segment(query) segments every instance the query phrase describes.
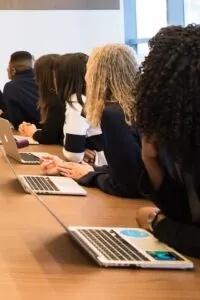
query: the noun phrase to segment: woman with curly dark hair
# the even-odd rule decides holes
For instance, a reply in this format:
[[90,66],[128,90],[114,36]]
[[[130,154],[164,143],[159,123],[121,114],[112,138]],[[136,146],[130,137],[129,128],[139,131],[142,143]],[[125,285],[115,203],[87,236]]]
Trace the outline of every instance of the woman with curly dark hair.
[[180,26],[172,26],[161,29],[155,37],[149,42],[150,52],[141,67],[137,89],[137,122],[142,134],[142,157],[153,186],[153,191],[150,195],[151,199],[158,208],[142,208],[137,215],[138,222],[141,227],[152,230],[153,234],[160,240],[168,244],[187,255],[200,257],[200,25],[190,25],[184,28]]

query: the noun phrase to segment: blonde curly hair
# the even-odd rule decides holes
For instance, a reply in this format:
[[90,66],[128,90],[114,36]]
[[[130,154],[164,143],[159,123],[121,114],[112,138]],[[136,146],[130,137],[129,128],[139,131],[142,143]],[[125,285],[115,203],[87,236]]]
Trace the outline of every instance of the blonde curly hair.
[[87,85],[87,93],[86,91],[87,98],[85,106],[85,110],[88,121],[94,126],[100,125],[101,117],[106,103],[111,102],[119,103],[123,110],[125,115],[126,121],[129,124],[133,123],[135,118],[135,94],[136,78],[138,70],[138,66],[135,53],[132,48],[123,44],[108,44],[101,47],[95,48],[92,52],[87,65],[86,81]]

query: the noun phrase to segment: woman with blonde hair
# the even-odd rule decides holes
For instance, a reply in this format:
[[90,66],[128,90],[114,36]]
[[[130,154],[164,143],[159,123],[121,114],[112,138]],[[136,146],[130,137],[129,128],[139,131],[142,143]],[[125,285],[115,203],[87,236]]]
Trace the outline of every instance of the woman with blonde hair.
[[[86,82],[87,88],[85,110],[86,116],[91,125],[95,127],[100,125],[103,133],[104,143],[104,152],[109,166],[100,167],[92,166],[88,164],[61,163],[56,166],[60,174],[78,180],[80,184],[98,187],[102,190],[107,193],[124,197],[140,197],[139,186],[139,179],[142,171],[143,165],[141,158],[140,139],[136,129],[129,125],[134,122],[135,91],[136,79],[138,68],[135,55],[131,48],[122,44],[109,44],[102,47],[95,48],[90,57],[87,65]],[[49,171],[44,169],[47,173]]]

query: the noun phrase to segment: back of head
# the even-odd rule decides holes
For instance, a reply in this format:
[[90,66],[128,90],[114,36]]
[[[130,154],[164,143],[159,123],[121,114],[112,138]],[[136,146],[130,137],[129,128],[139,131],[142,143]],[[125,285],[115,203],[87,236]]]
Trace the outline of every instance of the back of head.
[[61,56],[55,73],[56,80],[57,90],[59,96],[62,101],[71,104],[71,95],[76,94],[78,102],[82,105],[83,105],[83,103],[81,95],[85,95],[85,91],[86,87],[85,82],[86,67],[88,59],[87,55],[83,53],[70,53]]
[[134,117],[134,93],[136,80],[136,76],[138,69],[136,58],[133,49],[123,44],[107,44],[107,45],[100,47],[94,49],[88,61],[86,78],[87,86],[87,99],[85,108],[88,120],[95,126],[99,125],[100,123],[102,112],[107,102],[118,102],[122,108],[125,114],[127,123],[128,122],[129,124]]
[[58,63],[60,55],[56,54],[49,54],[47,55],[41,56],[40,58],[36,60],[34,68],[35,75],[39,90],[39,97],[40,95],[39,105],[41,113],[41,118],[43,123],[47,117],[47,113],[49,108],[53,103],[51,102],[54,101],[54,97],[52,97],[52,94],[56,94],[55,86],[54,81],[54,71],[56,70]]
[[139,77],[139,81],[137,87],[137,122],[142,132],[146,135],[148,139],[155,138],[160,146],[166,149],[173,160],[181,163],[185,168],[190,165],[200,153],[200,118],[199,114],[200,108],[200,26],[194,25],[190,25],[185,28],[178,26],[172,26],[161,29],[155,37],[149,42],[150,52],[141,67]]
[[11,74],[11,77],[15,75],[17,73],[25,71],[33,68],[33,57],[29,52],[25,51],[17,51],[12,54],[10,58],[9,66]]

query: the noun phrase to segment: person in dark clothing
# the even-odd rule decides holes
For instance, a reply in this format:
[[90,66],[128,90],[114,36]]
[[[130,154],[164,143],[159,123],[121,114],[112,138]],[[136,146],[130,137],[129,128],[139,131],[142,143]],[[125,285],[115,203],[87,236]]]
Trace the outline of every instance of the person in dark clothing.
[[65,107],[64,105],[58,96],[55,88],[54,79],[54,73],[56,69],[58,62],[60,56],[56,54],[49,54],[41,57],[36,61],[34,69],[37,82],[39,89],[39,96],[40,98],[39,103],[39,107],[41,118],[41,122],[42,128],[38,129],[34,124],[28,124],[24,122],[20,125],[19,130],[22,135],[30,137],[37,141],[41,144],[63,144],[63,128],[65,115]]
[[8,115],[6,110],[6,106],[4,100],[2,91],[0,91],[0,111],[1,109],[0,117],[6,119],[8,119]]
[[15,129],[18,129],[18,126],[24,121],[39,124],[39,113],[37,109],[38,95],[38,91],[34,76],[33,69],[33,59],[32,55],[28,52],[24,51],[19,51],[12,54],[10,60],[8,68],[8,76],[10,81],[5,84],[3,92],[3,114],[0,116],[7,119],[11,122]]
[[80,164],[64,163],[58,159],[51,164],[43,165],[43,169],[46,173],[57,172],[63,175],[77,180],[80,184],[97,187],[107,193],[123,197],[142,197],[139,188],[139,182],[143,169],[143,164],[141,158],[141,150],[140,139],[135,126],[129,126],[134,117],[133,109],[134,103],[134,88],[136,81],[136,75],[138,68],[133,50],[127,46],[119,44],[112,44],[94,49],[88,61],[86,78],[87,86],[87,98],[85,108],[87,120],[94,126],[101,125],[104,141],[104,151],[108,166],[94,166],[84,163]]
[[200,25],[188,25],[187,27],[173,26],[161,29],[158,33],[150,42],[150,53],[142,65],[137,88],[137,101],[136,105],[137,117],[137,122],[143,136],[142,143],[142,157],[152,183],[152,188],[149,192],[149,197],[159,209],[150,207],[139,210],[137,217],[138,222],[141,227],[151,230],[156,237],[184,254],[200,258],[200,139],[200,62]]
[[1,90],[0,91],[0,109],[3,113],[4,112],[6,108],[5,105],[3,98],[3,94]]

